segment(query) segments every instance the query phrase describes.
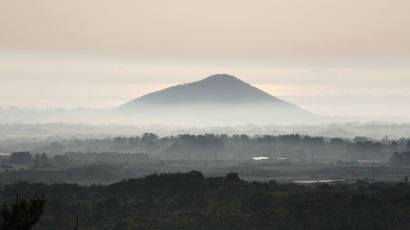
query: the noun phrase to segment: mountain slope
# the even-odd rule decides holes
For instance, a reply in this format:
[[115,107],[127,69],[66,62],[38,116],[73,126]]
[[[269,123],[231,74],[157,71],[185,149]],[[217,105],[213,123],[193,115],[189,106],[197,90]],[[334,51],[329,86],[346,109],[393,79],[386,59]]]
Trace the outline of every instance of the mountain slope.
[[148,123],[153,123],[181,125],[236,125],[253,123],[254,124],[291,123],[305,123],[317,118],[317,116],[297,106],[277,98],[230,75],[224,74],[216,74],[199,81],[175,86],[171,87],[145,95],[120,106],[115,110],[123,115],[125,119],[142,121]]
[[231,104],[252,103],[263,103],[268,102],[282,104],[289,104],[281,100],[268,94],[263,91],[244,82],[233,76],[225,74],[216,74],[199,81],[175,86],[171,87],[145,95],[129,102],[122,106],[127,107],[131,107],[137,104],[153,104],[166,105],[202,103]]

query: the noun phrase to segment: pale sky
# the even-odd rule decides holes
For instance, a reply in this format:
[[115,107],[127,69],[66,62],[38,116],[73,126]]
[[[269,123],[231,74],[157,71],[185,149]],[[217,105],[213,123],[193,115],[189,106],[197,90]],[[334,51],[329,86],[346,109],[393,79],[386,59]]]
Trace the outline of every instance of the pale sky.
[[[185,0],[72,0],[68,1],[46,0],[0,0],[0,107],[12,106],[38,108],[66,108],[83,107],[110,108],[146,93],[176,84],[195,81],[216,73],[229,73],[276,96],[281,96],[316,112],[330,114],[337,114],[346,110],[341,102],[336,106],[323,108],[314,96],[341,95],[364,95],[368,98],[389,96],[410,97],[410,0],[279,0],[209,0],[205,1]],[[385,110],[382,103],[369,108],[357,105],[357,114]],[[397,112],[407,104],[402,100]],[[383,101],[390,107],[390,102]],[[354,115],[354,111],[346,111]]]
[[22,49],[65,49],[109,51],[167,55],[216,55],[231,56],[314,55],[396,53],[406,53],[410,51],[410,1],[406,0],[271,0],[113,0],[0,0],[0,47]]

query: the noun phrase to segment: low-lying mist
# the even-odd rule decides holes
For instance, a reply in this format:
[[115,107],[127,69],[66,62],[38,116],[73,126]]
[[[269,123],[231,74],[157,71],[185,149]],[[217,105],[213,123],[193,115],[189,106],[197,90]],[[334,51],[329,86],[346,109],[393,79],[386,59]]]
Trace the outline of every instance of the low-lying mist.
[[353,138],[360,136],[380,140],[386,137],[393,139],[410,138],[410,124],[406,123],[371,122],[365,123],[332,123],[312,125],[294,124],[296,125],[276,125],[272,124],[266,125],[259,125],[247,124],[235,126],[201,126],[179,125],[170,126],[157,124],[149,125],[130,125],[108,124],[61,123],[42,123],[18,123],[0,124],[0,140],[35,140],[69,138],[77,138],[81,139],[92,138],[101,138],[119,136],[124,136],[129,137],[142,135],[145,133],[154,133],[161,137],[170,136],[174,136],[187,133],[197,135],[209,133],[233,135],[238,134],[244,134],[252,136],[257,135],[277,135],[296,134],[329,137]]

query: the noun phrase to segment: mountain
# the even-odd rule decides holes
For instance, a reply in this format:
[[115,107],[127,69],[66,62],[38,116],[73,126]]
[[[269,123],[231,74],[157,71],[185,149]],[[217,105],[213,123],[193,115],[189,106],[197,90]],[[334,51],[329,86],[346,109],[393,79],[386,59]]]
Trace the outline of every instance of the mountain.
[[297,106],[282,100],[246,83],[235,77],[227,74],[217,74],[195,82],[174,86],[142,96],[122,105],[115,109],[116,112],[122,115],[124,120],[130,120],[148,123],[183,125],[240,125],[245,124],[304,123],[308,123],[313,120],[317,120],[317,116]]
[[215,104],[235,105],[247,103],[271,103],[291,106],[296,107],[259,89],[248,84],[233,76],[226,74],[217,74],[208,77],[202,80],[190,83],[178,85],[148,94],[133,100],[121,106],[124,108],[131,108],[139,104],[162,105],[179,105],[183,104],[187,105],[200,103]]

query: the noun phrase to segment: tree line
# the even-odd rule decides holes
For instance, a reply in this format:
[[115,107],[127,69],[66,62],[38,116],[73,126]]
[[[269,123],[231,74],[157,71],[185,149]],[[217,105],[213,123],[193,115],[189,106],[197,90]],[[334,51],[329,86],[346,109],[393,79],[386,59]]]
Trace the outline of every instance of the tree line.
[[[39,152],[40,162],[44,152],[48,154],[79,153],[145,153],[158,159],[173,160],[185,159],[190,160],[229,160],[246,161],[257,156],[266,156],[274,158],[283,157],[302,162],[310,162],[318,160],[329,160],[352,161],[363,160],[386,161],[396,152],[410,151],[410,139],[404,139],[390,140],[386,138],[382,140],[376,140],[364,137],[357,137],[353,139],[331,138],[295,134],[285,135],[264,135],[251,137],[247,135],[219,135],[215,134],[193,135],[187,134],[160,138],[156,134],[148,133],[141,136],[131,137],[119,137],[99,139],[67,139],[51,142],[46,141],[22,147],[34,154]],[[3,151],[7,151],[7,146],[3,146]]]
[[[109,185],[80,186],[76,184],[17,183],[0,187],[0,200],[8,204],[15,203],[15,195],[20,194],[25,197],[33,197],[37,194],[45,194],[47,202],[43,199],[22,203],[16,202],[21,216],[33,216],[33,222],[39,218],[35,230],[56,229],[64,230],[81,229],[91,230],[102,229],[125,230],[132,229],[180,229],[186,230],[219,229],[256,229],[260,230],[269,229],[311,229],[326,230],[359,229],[363,230],[406,229],[410,228],[410,202],[409,198],[410,186],[406,183],[369,183],[361,181],[347,184],[322,184],[303,186],[290,183],[280,185],[274,181],[262,182],[250,182],[241,180],[237,173],[229,173],[223,177],[206,178],[198,170],[187,173],[170,173],[154,174],[138,179],[129,179]],[[9,214],[3,214],[0,223],[4,227]],[[38,208],[31,212],[29,207],[34,205]],[[9,208],[2,209],[7,213],[11,213]],[[9,230],[13,228],[3,228],[1,230]],[[14,228],[27,230],[32,228]]]

